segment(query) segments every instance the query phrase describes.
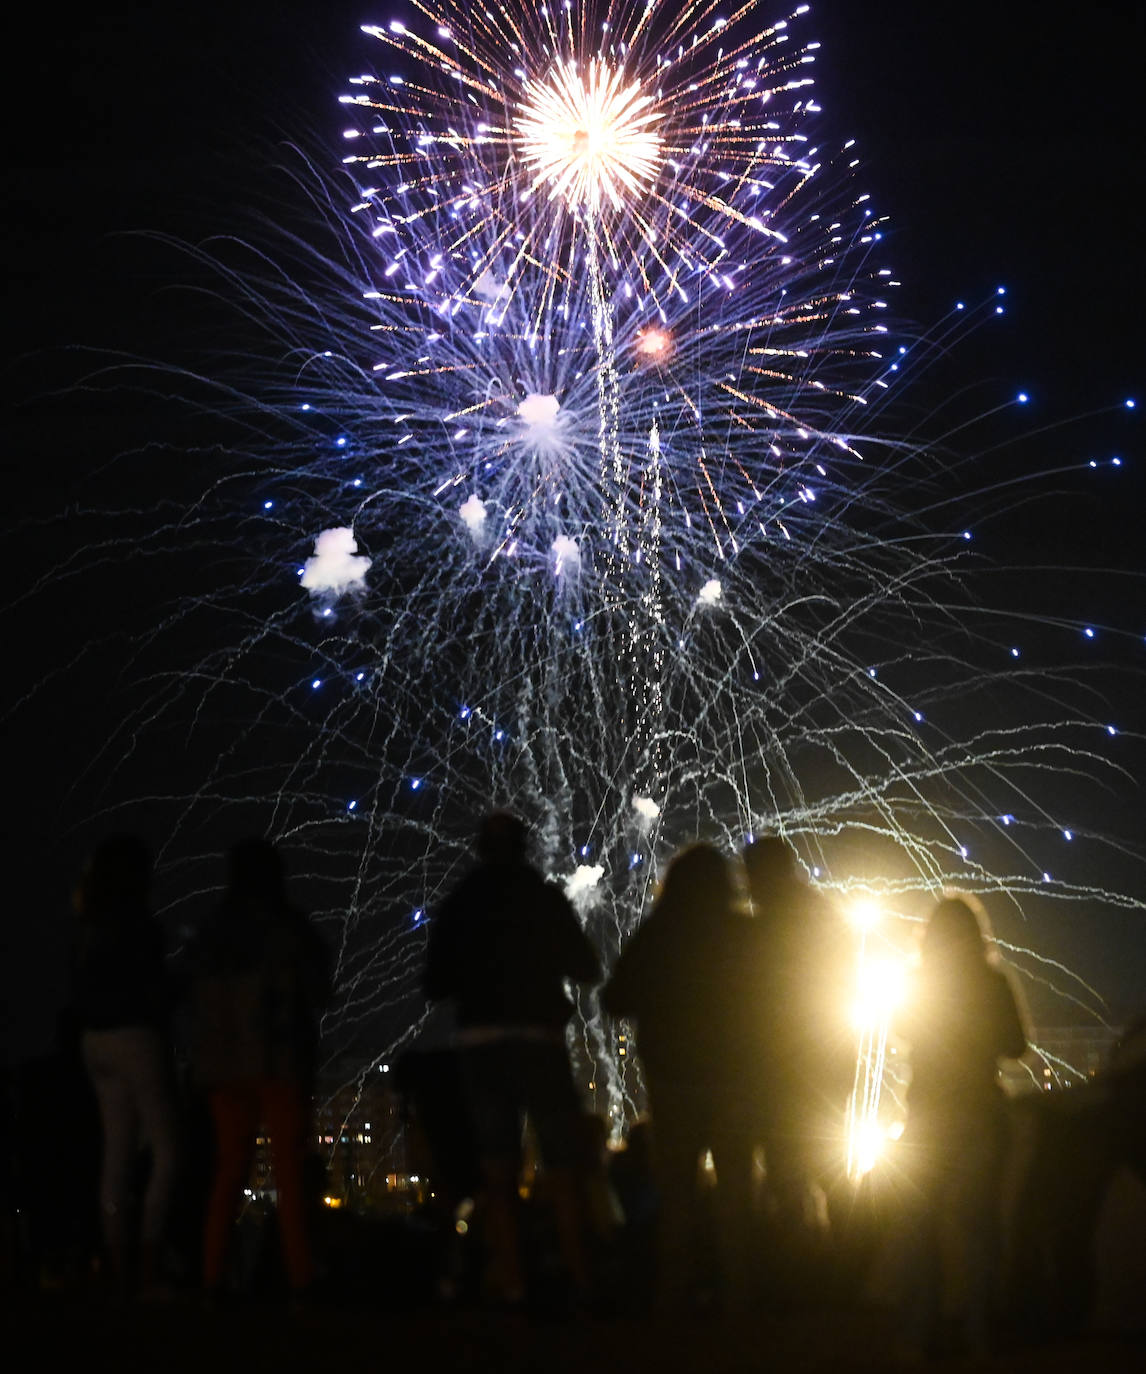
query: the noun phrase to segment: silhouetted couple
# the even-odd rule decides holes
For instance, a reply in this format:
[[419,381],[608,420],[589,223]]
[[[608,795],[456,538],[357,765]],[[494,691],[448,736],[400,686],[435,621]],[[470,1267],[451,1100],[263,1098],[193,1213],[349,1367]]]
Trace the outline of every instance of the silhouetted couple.
[[[227,893],[193,938],[187,957],[191,1019],[190,1059],[196,1084],[207,1095],[215,1130],[215,1165],[204,1238],[204,1282],[209,1291],[222,1285],[227,1252],[260,1125],[271,1137],[280,1228],[288,1280],[293,1291],[305,1291],[313,1276],[303,1199],[303,1168],[318,1037],[318,1016],[329,991],[326,948],[306,919],[286,899],[281,859],[269,841],[251,838],[230,851]],[[104,1136],[100,1199],[105,1245],[114,1276],[125,1289],[137,1250],[143,1289],[157,1285],[161,1244],[177,1168],[178,1140],[170,1029],[173,998],[159,928],[148,908],[152,861],[146,845],[135,836],[113,836],[97,848],[78,885],[72,997],[84,1058],[98,1100]],[[150,1150],[151,1163],[138,1221],[133,1196],[140,1151]]]
[[672,859],[653,909],[624,948],[601,1000],[607,1011],[636,1021],[636,1043],[649,1095],[661,1209],[657,1300],[664,1311],[680,1311],[694,1291],[700,1160],[710,1151],[716,1175],[717,1238],[726,1307],[743,1309],[752,1301],[753,1173],[755,1148],[764,1148],[768,1192],[774,1208],[802,1217],[826,1102],[842,1112],[844,1088],[832,1075],[842,1038],[831,1025],[841,1009],[822,993],[832,954],[826,922],[811,891],[799,880],[791,852],[781,840],[766,840],[751,849],[745,860],[755,919],[746,914],[733,867],[712,845],[694,844]]

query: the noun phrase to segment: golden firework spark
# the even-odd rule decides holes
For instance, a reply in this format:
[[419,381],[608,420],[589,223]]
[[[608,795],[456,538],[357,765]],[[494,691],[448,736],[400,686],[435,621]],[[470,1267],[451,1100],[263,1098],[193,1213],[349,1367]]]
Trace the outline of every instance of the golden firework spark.
[[654,127],[665,116],[652,107],[653,97],[641,93],[639,80],[626,81],[622,70],[591,59],[586,80],[572,61],[559,62],[549,77],[525,82],[525,95],[514,122],[519,149],[533,173],[533,187],[548,183],[550,199],[562,196],[572,208],[597,212],[606,200],[619,210],[626,196],[634,196],[654,182],[661,163],[661,141]]

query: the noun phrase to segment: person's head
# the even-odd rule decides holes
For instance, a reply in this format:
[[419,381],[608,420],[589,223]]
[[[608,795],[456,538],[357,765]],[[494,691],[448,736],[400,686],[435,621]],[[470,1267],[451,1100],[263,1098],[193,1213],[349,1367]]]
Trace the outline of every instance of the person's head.
[[525,862],[529,832],[524,822],[509,812],[497,811],[486,816],[479,827],[476,839],[476,852],[481,863],[499,866],[513,866]]
[[729,910],[735,903],[737,894],[731,866],[722,854],[710,843],[698,842],[679,851],[670,862],[666,871],[658,904],[669,905],[672,909],[690,913]]
[[262,837],[249,837],[233,845],[228,855],[228,894],[231,898],[246,902],[256,902],[270,906],[280,905],[284,900],[285,868],[278,851],[270,841]]
[[924,931],[920,948],[920,957],[923,966],[964,965],[987,961],[990,949],[991,933],[985,910],[973,896],[949,894],[942,898],[934,908]]
[[653,1160],[653,1128],[649,1118],[641,1117],[634,1121],[627,1132],[626,1145],[627,1162],[643,1172],[651,1173]]
[[785,840],[778,836],[764,836],[753,841],[745,847],[742,857],[749,893],[755,905],[764,904],[799,881],[795,855]]
[[92,920],[109,921],[145,912],[152,873],[152,857],[148,846],[139,836],[132,834],[115,834],[102,841],[95,849],[81,877],[77,894],[77,904],[81,914]]

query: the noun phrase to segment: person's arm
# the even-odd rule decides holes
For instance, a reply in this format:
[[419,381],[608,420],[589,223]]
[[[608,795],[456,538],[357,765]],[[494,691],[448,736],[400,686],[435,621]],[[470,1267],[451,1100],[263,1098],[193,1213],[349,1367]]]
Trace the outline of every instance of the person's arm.
[[562,892],[554,887],[554,915],[562,940],[561,958],[563,974],[576,982],[594,984],[600,981],[602,968],[598,953],[581,926],[571,904]]
[[615,1016],[634,1016],[638,1015],[641,990],[643,984],[642,969],[644,962],[642,951],[646,942],[642,937],[643,926],[630,939],[622,950],[610,976],[601,991],[600,1002],[603,1009]]

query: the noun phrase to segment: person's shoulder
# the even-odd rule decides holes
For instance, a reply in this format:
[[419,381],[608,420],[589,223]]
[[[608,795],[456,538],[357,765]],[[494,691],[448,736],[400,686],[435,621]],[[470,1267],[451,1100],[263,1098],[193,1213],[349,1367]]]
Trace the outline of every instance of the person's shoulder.
[[676,924],[671,913],[655,902],[651,907],[647,909],[625,944],[625,951],[634,951],[642,953],[672,941],[676,934]]
[[757,939],[764,925],[748,911],[733,907],[720,910],[714,913],[717,928],[724,934],[725,938],[742,945],[749,945]]
[[798,881],[793,886],[790,901],[802,921],[823,930],[841,928],[844,924],[836,898],[810,882]]
[[470,868],[449,888],[434,909],[429,924],[429,938],[433,944],[440,945],[442,941],[454,938],[462,927],[468,927],[487,910],[494,896],[488,871],[479,865]]
[[247,928],[241,911],[231,902],[224,898],[198,918],[191,927],[187,938],[188,958],[192,966],[203,972],[213,972],[221,962],[226,962],[241,943]]
[[1006,968],[996,963],[987,965],[988,984],[994,996],[1001,1002],[1014,1003],[1016,999],[1015,984],[1011,975]]
[[529,881],[555,909],[573,911],[573,907],[563,885],[556,881],[545,877],[535,869],[530,868],[529,873]]
[[486,865],[476,864],[466,869],[448,891],[442,903],[443,907],[456,906],[474,900],[490,890],[496,879],[495,872]]
[[714,946],[719,944],[719,951],[714,949],[714,955],[719,953],[725,963],[731,965],[732,972],[738,969],[748,976],[757,977],[761,962],[768,958],[770,950],[770,931],[767,922],[743,911],[732,909],[721,914],[718,925],[719,939],[710,943]]

